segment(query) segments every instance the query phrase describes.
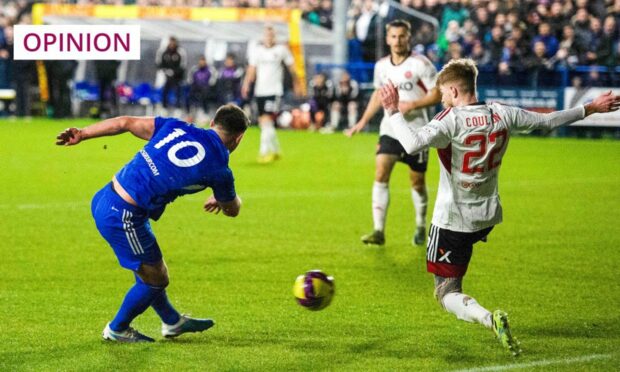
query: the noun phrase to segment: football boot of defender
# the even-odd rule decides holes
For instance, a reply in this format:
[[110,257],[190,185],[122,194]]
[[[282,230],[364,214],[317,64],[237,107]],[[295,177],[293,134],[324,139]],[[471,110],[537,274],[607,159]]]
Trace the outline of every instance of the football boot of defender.
[[257,158],[257,162],[260,164],[266,164],[273,163],[276,159],[277,161],[276,154],[272,153],[271,153],[265,155],[261,155]]
[[110,328],[108,323],[104,329],[102,336],[104,340],[126,343],[150,342],[154,342],[155,340],[147,336],[142,334],[136,330],[130,327],[124,331],[118,332],[114,331]]
[[162,322],[162,335],[167,338],[173,338],[185,333],[202,332],[210,328],[215,324],[213,320],[209,319],[204,319],[192,318],[186,315],[182,315],[178,323],[174,325],[169,325]]
[[492,315],[493,330],[498,339],[503,346],[511,352],[513,356],[518,356],[521,352],[520,343],[516,338],[512,336],[511,331],[509,326],[508,317],[506,313],[500,310],[495,310]]
[[380,245],[380,246],[385,244],[385,240],[384,233],[381,231],[376,230],[371,233],[363,236],[362,235],[361,240],[362,242],[367,245]]
[[424,244],[426,236],[426,230],[424,226],[419,226],[421,227],[417,227],[412,241],[413,245],[418,246],[420,246]]

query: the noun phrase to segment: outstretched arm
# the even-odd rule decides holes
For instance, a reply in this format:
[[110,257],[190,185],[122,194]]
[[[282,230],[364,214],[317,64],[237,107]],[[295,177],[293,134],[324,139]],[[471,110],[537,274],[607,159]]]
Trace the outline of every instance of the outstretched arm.
[[101,121],[81,129],[77,128],[69,128],[60,133],[56,138],[56,144],[67,146],[75,145],[84,140],[98,137],[116,135],[129,131],[134,135],[142,139],[147,140],[153,136],[155,121],[153,117],[139,117],[121,116]]
[[381,97],[380,99],[379,89],[376,89],[372,94],[370,99],[365,110],[360,120],[354,126],[344,132],[346,136],[350,137],[364,129],[368,123],[373,117],[381,108]]
[[431,146],[439,148],[443,148],[451,142],[445,126],[439,121],[433,120],[421,128],[414,128],[407,124],[403,116],[399,110],[399,96],[397,88],[390,82],[380,89],[381,103],[389,115],[389,120],[394,130],[396,139],[399,141],[407,153],[413,154]]
[[423,97],[419,100],[411,101],[399,102],[399,109],[402,113],[406,113],[412,110],[420,109],[435,105],[441,102],[441,94],[438,88],[434,87]]
[[536,129],[546,129],[550,130],[562,126],[571,124],[592,114],[612,112],[620,109],[620,96],[614,94],[610,91],[596,97],[593,101],[583,106],[579,106],[565,110],[558,111],[546,114],[537,113],[514,107],[506,107],[510,116],[512,128],[518,131],[528,131]]

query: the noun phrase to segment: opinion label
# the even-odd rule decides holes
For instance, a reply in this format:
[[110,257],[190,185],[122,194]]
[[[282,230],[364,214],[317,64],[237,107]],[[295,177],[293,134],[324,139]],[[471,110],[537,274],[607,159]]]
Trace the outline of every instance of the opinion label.
[[140,60],[140,25],[15,25],[14,30],[14,59],[19,60]]

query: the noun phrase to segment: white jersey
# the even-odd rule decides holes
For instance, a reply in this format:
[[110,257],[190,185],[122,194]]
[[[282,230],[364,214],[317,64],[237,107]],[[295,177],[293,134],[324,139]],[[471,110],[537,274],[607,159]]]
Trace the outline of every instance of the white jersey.
[[284,66],[291,66],[294,62],[292,54],[286,46],[282,45],[275,45],[270,48],[266,48],[262,43],[250,48],[248,55],[248,65],[256,67],[256,78],[254,90],[255,97],[278,96],[283,96]]
[[[374,88],[378,89],[387,84],[389,79],[398,88],[400,100],[404,102],[418,100],[426,96],[427,92],[435,87],[437,71],[434,65],[425,56],[414,53],[397,66],[393,64],[390,56],[384,57],[375,64],[374,71]],[[424,126],[430,120],[429,107],[408,112],[405,118],[409,124],[416,128]],[[384,111],[384,116],[380,126],[380,135],[387,135],[395,139],[394,133],[389,122],[387,114]]]
[[502,210],[498,190],[498,174],[511,132],[546,128],[550,129],[582,119],[586,114],[583,106],[547,114],[540,114],[496,103],[490,104],[480,103],[471,105],[449,108],[436,115],[434,119],[421,129],[411,130],[400,113],[389,117],[398,139],[409,154],[430,146],[437,148],[440,161],[440,179],[432,223],[440,228],[462,232],[475,232],[502,222]]

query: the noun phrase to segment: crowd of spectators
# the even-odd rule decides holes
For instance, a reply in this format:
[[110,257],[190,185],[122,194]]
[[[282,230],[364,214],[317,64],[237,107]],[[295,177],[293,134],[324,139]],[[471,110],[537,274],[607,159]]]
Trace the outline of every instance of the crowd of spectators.
[[219,7],[242,8],[256,8],[279,9],[302,9],[302,17],[311,23],[331,29],[333,21],[332,16],[333,0],[52,0],[48,3],[89,4],[129,5],[150,6],[187,7]]
[[[349,30],[351,57],[355,60],[370,62],[376,61],[378,51],[383,52],[377,28],[397,17],[411,21],[414,32],[413,38],[416,51],[424,53],[439,67],[452,58],[469,57],[475,60],[482,71],[494,73],[498,84],[513,85],[527,84],[534,87],[558,84],[556,71],[560,68],[595,65],[614,68],[620,64],[619,54],[620,44],[620,0],[400,0],[400,6],[429,14],[440,21],[437,31],[429,24],[404,12],[392,9],[372,0],[353,0],[349,13]],[[595,84],[609,84],[618,85],[618,76],[612,73],[602,79],[600,74],[593,72],[589,78]]]

